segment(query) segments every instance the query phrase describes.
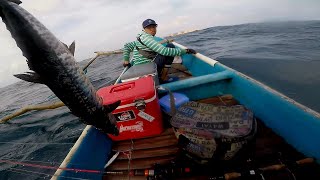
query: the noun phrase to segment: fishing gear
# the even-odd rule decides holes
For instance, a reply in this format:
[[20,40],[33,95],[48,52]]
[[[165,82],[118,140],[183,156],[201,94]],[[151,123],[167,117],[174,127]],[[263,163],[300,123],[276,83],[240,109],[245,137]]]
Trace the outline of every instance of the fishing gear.
[[[121,175],[126,175],[131,177],[136,176],[143,176],[150,180],[176,179],[179,178],[187,179],[190,177],[197,177],[197,179],[216,180],[225,180],[240,179],[238,178],[245,179],[249,179],[264,180],[264,173],[272,171],[277,171],[282,170],[292,165],[280,164],[276,164],[260,168],[253,168],[241,171],[242,172],[231,172],[220,175],[215,176],[211,176],[207,174],[206,169],[203,169],[202,166],[197,166],[193,164],[188,165],[184,164],[176,164],[175,162],[171,162],[168,164],[162,165],[156,164],[153,168],[149,169],[138,169],[127,171],[128,170],[114,171],[106,171],[105,174],[114,176]],[[312,158],[306,158],[293,162],[297,168],[302,165],[314,163],[316,161]]]
[[278,171],[289,167],[294,165],[296,167],[302,165],[314,163],[316,161],[312,158],[306,158],[290,163],[289,165],[285,164],[276,164],[268,166],[261,168],[255,169],[245,170],[241,172],[237,172],[225,173],[224,175],[220,176],[210,177],[209,180],[228,180],[240,178],[249,179],[259,179],[264,180],[263,172],[264,173],[270,171]]
[[195,174],[193,173],[197,171],[195,167],[189,166],[185,166],[176,164],[173,162],[169,162],[171,163],[163,165],[157,164],[155,164],[153,168],[147,169],[138,169],[132,170],[126,171],[128,170],[112,171],[106,171],[105,174],[114,176],[119,175],[126,175],[131,177],[134,176],[143,176],[147,178],[148,180],[169,179],[171,179],[189,177]]

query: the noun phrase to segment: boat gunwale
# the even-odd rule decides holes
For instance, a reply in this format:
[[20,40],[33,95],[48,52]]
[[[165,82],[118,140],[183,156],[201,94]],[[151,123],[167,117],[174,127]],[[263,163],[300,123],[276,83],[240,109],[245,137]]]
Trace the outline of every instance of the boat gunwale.
[[[223,67],[223,68],[232,72],[252,82],[257,84],[262,87],[266,90],[276,95],[276,96],[280,96],[281,98],[294,105],[295,105],[304,111],[311,114],[316,117],[319,118],[320,118],[320,113],[292,99],[276,90],[265,84],[246,75],[227,66],[223,64],[218,61],[211,58],[203,55],[199,53],[195,54],[197,55],[193,55],[196,57],[204,62],[205,62],[214,67],[215,65],[219,65]],[[186,47],[178,43],[174,42],[173,43],[174,45],[179,47],[182,48],[186,48]],[[211,60],[212,62],[209,61]]]

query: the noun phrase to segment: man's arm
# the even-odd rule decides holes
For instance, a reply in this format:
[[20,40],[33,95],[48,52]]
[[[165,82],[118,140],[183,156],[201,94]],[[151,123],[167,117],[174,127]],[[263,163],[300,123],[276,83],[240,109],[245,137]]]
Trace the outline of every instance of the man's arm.
[[182,55],[186,53],[186,50],[178,48],[169,48],[162,45],[151,37],[145,36],[141,36],[140,38],[143,43],[149,48],[155,52],[164,56],[178,56]]
[[123,58],[125,62],[126,63],[128,64],[129,63],[130,53],[134,50],[135,46],[135,42],[128,42],[130,43],[126,43],[124,46],[123,51]]

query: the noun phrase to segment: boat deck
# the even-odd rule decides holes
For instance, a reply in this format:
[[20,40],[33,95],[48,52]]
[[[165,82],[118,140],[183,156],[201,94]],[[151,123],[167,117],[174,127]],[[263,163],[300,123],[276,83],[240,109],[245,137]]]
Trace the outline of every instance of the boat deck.
[[[258,128],[256,137],[254,141],[240,152],[238,154],[234,159],[234,160],[217,164],[201,165],[201,169],[207,169],[207,172],[217,171],[215,173],[241,172],[247,169],[253,168],[257,169],[276,164],[285,164],[306,158],[304,155],[298,152],[270,129],[264,125],[262,121],[258,120]],[[181,156],[178,146],[178,142],[172,130],[168,124],[168,118],[164,119],[167,128],[161,135],[140,139],[115,142],[113,150],[121,152],[117,158],[107,169],[107,171],[124,171],[142,169],[142,170],[154,168],[154,164],[168,164]],[[275,179],[288,180],[296,178],[297,179],[320,179],[320,165],[313,163],[308,164],[297,167],[292,167],[278,171],[274,171],[263,174],[265,179]],[[217,105],[235,105],[239,103],[230,95],[219,96],[208,99],[200,100],[199,102]],[[108,175],[103,179],[128,179],[128,175]],[[210,175],[201,176],[197,175],[197,177],[191,177],[188,179],[209,179]],[[146,179],[146,177],[140,176],[133,176],[129,179]],[[191,165],[194,162],[184,162]]]
[[[169,123],[169,115],[163,114],[164,123],[166,128],[162,134],[155,136],[141,139],[137,139],[115,142],[113,146],[113,150],[120,153],[114,162],[106,169],[106,173],[113,172],[121,172],[111,175],[109,174],[104,176],[104,179],[129,179],[133,180],[140,179],[148,179],[142,175],[140,176],[129,176],[128,171],[137,170],[153,169],[155,164],[162,165],[170,165],[173,161],[189,167],[196,167],[194,175],[190,177],[184,177],[180,179],[211,179],[221,176],[230,177],[224,179],[241,179],[239,178],[229,178],[240,172],[248,172],[249,170],[267,167],[271,165],[282,164],[288,165],[290,167],[279,170],[270,171],[263,173],[263,177],[257,177],[253,179],[272,179],[276,180],[307,179],[320,179],[320,166],[315,163],[309,163],[297,166],[293,162],[306,158],[303,154],[299,153],[282,138],[273,132],[270,128],[266,127],[262,121],[257,120],[257,133],[255,139],[238,153],[232,160],[228,161],[217,162],[213,161],[205,165],[200,165],[196,164],[190,159],[185,157],[184,153],[178,149],[178,141]],[[199,102],[217,105],[227,105],[227,106],[239,104],[231,95],[226,95],[200,100]],[[169,72],[170,77],[175,76],[182,80],[193,76],[181,64],[174,64]],[[202,173],[198,173],[200,169]]]
[[180,64],[172,64],[172,65],[168,73],[168,76],[171,77],[178,77],[180,80],[185,79],[192,77],[192,76],[191,72],[187,71],[189,70],[182,65]]

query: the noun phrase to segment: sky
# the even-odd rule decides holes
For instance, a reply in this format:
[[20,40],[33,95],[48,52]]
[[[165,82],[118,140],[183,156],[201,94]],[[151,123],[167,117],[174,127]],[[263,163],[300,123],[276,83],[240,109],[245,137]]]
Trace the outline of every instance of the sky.
[[[178,32],[217,26],[273,21],[306,20],[320,20],[320,0],[23,0],[21,6],[31,13],[64,43],[69,44],[74,40],[76,41],[76,50],[75,59],[79,61],[95,56],[94,51],[107,51],[119,49],[127,42],[135,40],[136,34],[141,31],[141,25],[142,21],[148,18],[154,19],[158,24],[158,31],[157,36],[161,37]],[[28,71],[27,63],[21,52],[2,21],[0,21],[0,88],[18,81],[19,80],[12,75]]]

